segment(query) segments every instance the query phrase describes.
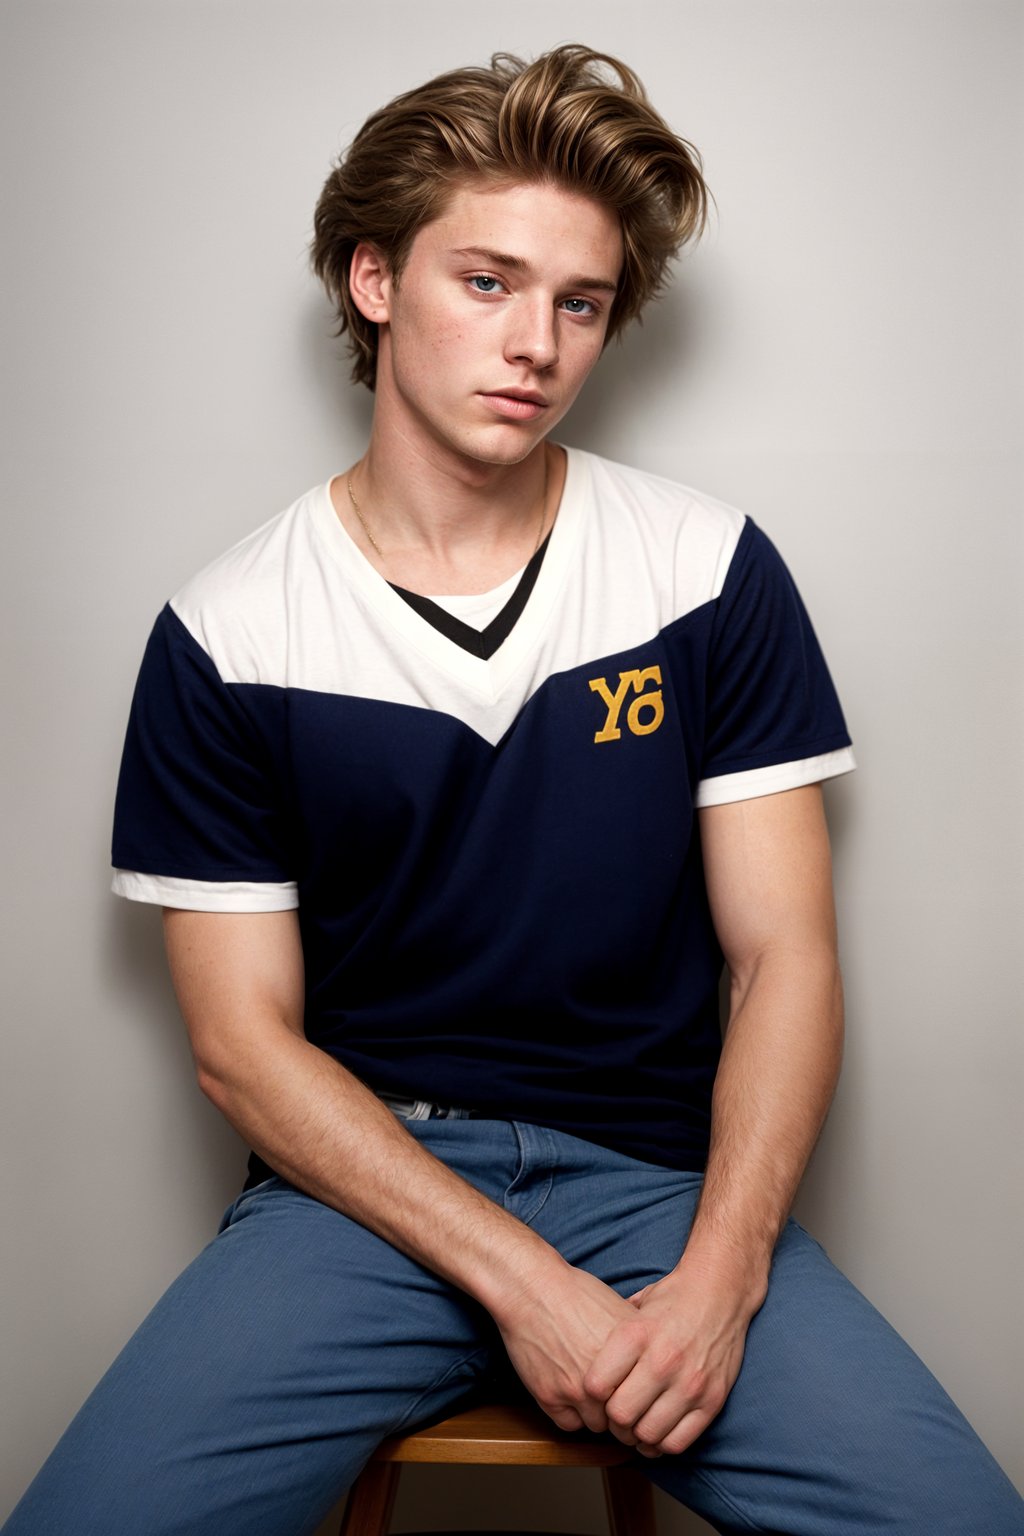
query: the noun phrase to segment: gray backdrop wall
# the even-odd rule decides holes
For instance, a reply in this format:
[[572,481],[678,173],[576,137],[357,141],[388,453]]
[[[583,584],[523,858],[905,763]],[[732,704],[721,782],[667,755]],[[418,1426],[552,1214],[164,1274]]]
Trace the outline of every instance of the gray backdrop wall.
[[[850,1019],[845,1075],[796,1212],[931,1366],[1011,1474],[1024,1485],[1020,1098],[1024,1084],[1019,1008],[1020,901],[1022,260],[1021,5],[990,0],[721,0],[521,0],[517,7],[312,0],[10,0],[4,5],[3,176],[11,227],[5,283],[4,625],[6,672],[3,1150],[3,1509],[13,1502],[85,1393],[165,1285],[208,1237],[241,1176],[243,1150],[197,1091],[162,960],[158,914],[107,895],[108,836],[117,763],[136,667],[157,608],[200,564],[359,454],[368,421],[304,258],[313,206],[331,159],[373,106],[430,74],[503,48],[532,54],[563,40],[584,40],[631,60],[671,123],[702,149],[719,208],[714,230],[641,329],[608,354],[562,438],[697,485],[750,511],[781,545],[813,614],[855,735],[860,772],[829,787]],[[499,1494],[503,1521],[604,1529],[590,1474],[492,1474],[450,1482],[410,1475],[397,1523],[441,1526]],[[662,1503],[668,1536],[708,1528]]]

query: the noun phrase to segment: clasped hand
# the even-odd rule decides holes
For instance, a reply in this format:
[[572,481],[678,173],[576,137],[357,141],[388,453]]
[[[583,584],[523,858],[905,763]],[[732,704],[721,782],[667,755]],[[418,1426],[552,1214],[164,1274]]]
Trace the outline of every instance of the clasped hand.
[[684,1260],[671,1274],[625,1299],[591,1274],[568,1266],[554,1285],[521,1300],[500,1327],[513,1367],[539,1404],[562,1430],[611,1431],[619,1440],[647,1456],[680,1452],[693,1442],[721,1410],[738,1375],[753,1307],[735,1290],[696,1267],[687,1270]]

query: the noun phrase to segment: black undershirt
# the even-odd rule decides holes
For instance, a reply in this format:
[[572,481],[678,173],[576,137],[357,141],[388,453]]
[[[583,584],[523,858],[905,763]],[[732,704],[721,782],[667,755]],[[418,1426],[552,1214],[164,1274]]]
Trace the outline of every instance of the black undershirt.
[[431,599],[409,591],[393,583],[388,583],[416,612],[440,632],[479,659],[489,659],[509,635],[524,609],[535,584],[550,538],[550,532],[525,567],[515,589],[500,611],[483,630],[478,630],[455,617]]

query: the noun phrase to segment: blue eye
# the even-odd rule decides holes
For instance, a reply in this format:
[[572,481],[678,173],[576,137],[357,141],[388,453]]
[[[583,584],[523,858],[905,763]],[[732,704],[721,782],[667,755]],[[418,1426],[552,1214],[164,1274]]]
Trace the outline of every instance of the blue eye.
[[489,293],[494,292],[499,285],[499,280],[492,276],[480,274],[472,276],[469,280],[472,284],[487,285],[478,287],[476,291],[480,292]]
[[[580,298],[570,298],[565,301],[566,306],[570,313],[580,315],[594,312],[594,306],[591,301]],[[583,306],[579,308],[572,306]]]

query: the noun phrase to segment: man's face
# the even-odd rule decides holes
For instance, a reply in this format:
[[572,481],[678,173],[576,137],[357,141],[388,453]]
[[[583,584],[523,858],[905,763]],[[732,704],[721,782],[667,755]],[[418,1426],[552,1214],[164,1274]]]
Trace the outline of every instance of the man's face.
[[418,230],[397,286],[386,276],[382,290],[387,322],[381,325],[376,407],[400,435],[430,452],[441,448],[486,464],[519,463],[565,414],[601,353],[623,260],[623,246],[618,217],[598,202],[547,183],[504,186],[464,184],[454,192],[442,216]]

